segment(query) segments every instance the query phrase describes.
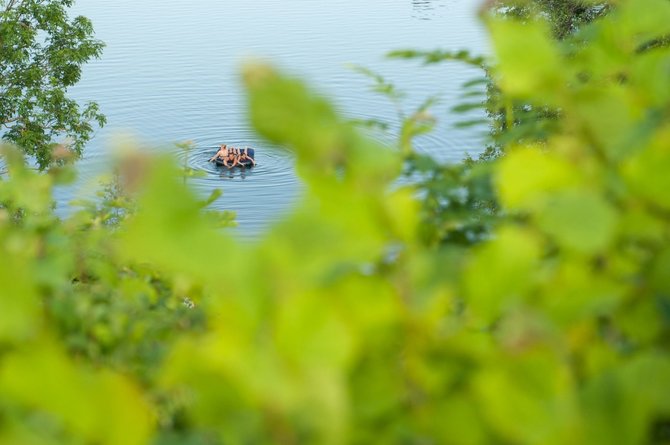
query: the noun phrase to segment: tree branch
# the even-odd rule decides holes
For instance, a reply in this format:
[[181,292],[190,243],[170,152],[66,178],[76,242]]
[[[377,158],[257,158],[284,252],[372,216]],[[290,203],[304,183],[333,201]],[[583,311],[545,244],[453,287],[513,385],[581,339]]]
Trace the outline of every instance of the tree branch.
[[10,0],[8,3],[7,7],[5,9],[4,13],[6,13],[10,11],[15,5],[17,2],[17,0]]

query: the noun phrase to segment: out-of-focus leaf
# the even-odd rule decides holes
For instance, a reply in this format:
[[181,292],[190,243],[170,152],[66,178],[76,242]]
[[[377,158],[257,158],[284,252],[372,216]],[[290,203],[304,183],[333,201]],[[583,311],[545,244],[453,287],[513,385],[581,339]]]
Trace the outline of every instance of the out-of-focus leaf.
[[513,21],[499,20],[494,20],[490,24],[494,47],[499,59],[498,71],[501,76],[499,82],[503,90],[513,97],[526,98],[541,96],[546,104],[559,104],[566,79],[556,45],[550,40],[547,27],[539,22],[521,24]]
[[0,240],[7,248],[0,247],[0,254],[4,259],[1,264],[0,271],[0,329],[0,341],[26,339],[40,329],[38,296],[30,275],[31,268],[23,256],[26,249],[30,249],[29,240],[16,235],[8,239],[2,236],[2,229],[0,226]]
[[656,138],[650,144],[647,149],[630,158],[624,165],[623,171],[625,180],[646,200],[665,209],[670,209],[670,197],[664,192],[670,185],[668,175],[665,173],[670,165],[670,154],[667,149],[667,137],[670,136],[670,132],[667,128],[657,134]]
[[460,113],[478,109],[482,109],[484,105],[482,102],[475,102],[471,103],[463,103],[455,106],[451,109],[453,112]]
[[537,148],[525,148],[515,150],[503,159],[498,170],[498,175],[496,179],[501,199],[504,204],[512,209],[533,209],[543,202],[548,194],[578,185],[581,181],[578,173],[568,162],[552,153],[545,153]]
[[578,417],[575,412],[577,401],[570,396],[573,383],[567,368],[559,365],[549,351],[533,351],[509,361],[504,357],[499,357],[502,363],[482,371],[476,378],[475,385],[485,416],[496,430],[509,441],[524,443],[536,443],[559,444],[578,440],[577,425]]
[[0,371],[0,386],[4,398],[19,404],[25,408],[43,410],[71,431],[74,437],[87,441],[109,444],[127,443],[140,445],[146,443],[151,429],[149,409],[138,390],[123,378],[108,372],[93,372],[79,367],[70,362],[67,357],[53,347],[36,347],[32,350],[14,353],[4,357]]
[[500,231],[491,242],[479,248],[465,271],[464,282],[466,295],[476,317],[482,317],[487,321],[491,321],[503,311],[523,302],[526,297],[526,292],[533,287],[535,279],[534,274],[540,258],[540,247],[539,240],[529,233],[510,227]]
[[543,207],[538,209],[537,220],[538,226],[556,240],[558,244],[569,249],[585,253],[594,253],[601,252],[609,246],[614,237],[617,221],[617,215],[612,206],[599,196],[589,191],[571,190],[551,195],[547,199]]
[[178,174],[167,160],[157,159],[147,180],[146,188],[137,204],[143,211],[125,222],[120,240],[119,253],[124,257],[135,262],[150,262],[172,272],[209,281],[214,280],[213,276],[221,266],[217,260],[223,252],[230,252],[232,248],[223,235],[215,230],[200,212],[202,207],[195,195],[177,180]]
[[425,64],[431,64],[440,63],[446,61],[459,61],[476,67],[483,68],[485,67],[486,59],[482,56],[477,56],[470,54],[467,50],[462,50],[453,52],[440,50],[432,51],[400,50],[397,50],[389,53],[387,56],[391,58],[414,59],[422,59]]
[[214,189],[210,194],[210,196],[203,202],[202,206],[205,207],[209,206],[211,204],[220,198],[223,194],[222,190],[220,189]]
[[[670,365],[667,358],[651,353],[637,357],[629,363],[608,371],[593,379],[585,389],[582,402],[584,407],[584,422],[586,434],[585,441],[603,445],[614,442],[624,444],[634,444],[646,441],[649,436],[649,421],[657,416],[661,418],[667,418],[670,408],[668,401],[663,392],[656,389],[669,385]],[[610,425],[618,425],[613,430]]]

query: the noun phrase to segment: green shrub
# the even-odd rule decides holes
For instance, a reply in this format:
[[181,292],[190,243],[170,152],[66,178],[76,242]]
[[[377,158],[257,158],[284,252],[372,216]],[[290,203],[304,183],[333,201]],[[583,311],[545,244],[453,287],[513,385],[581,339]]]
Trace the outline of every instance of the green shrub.
[[[291,215],[254,243],[238,241],[221,231],[169,162],[156,158],[138,173],[137,209],[112,228],[89,208],[60,222],[50,210],[50,188],[63,171],[36,176],[10,155],[10,178],[0,181],[0,394],[0,443],[181,443],[614,444],[668,443],[670,370],[668,351],[670,329],[670,208],[666,173],[670,168],[670,88],[670,51],[662,45],[639,51],[670,30],[670,3],[662,0],[626,1],[604,19],[584,27],[576,37],[587,43],[576,47],[552,39],[545,24],[488,18],[497,58],[492,75],[503,96],[560,111],[560,118],[544,141],[505,147],[505,155],[490,163],[493,190],[501,212],[480,243],[426,243],[421,234],[421,206],[414,185],[399,186],[395,181],[402,170],[402,155],[364,138],[324,100],[263,64],[246,67],[251,122],[269,141],[292,148],[306,191]],[[195,302],[194,310],[181,305],[184,297]]]

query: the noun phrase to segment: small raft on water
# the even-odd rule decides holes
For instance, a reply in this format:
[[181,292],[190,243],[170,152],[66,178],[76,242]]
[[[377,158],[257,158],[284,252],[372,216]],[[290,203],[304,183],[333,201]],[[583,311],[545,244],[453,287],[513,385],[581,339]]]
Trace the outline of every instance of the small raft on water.
[[[246,160],[242,160],[238,162],[237,166],[250,167],[254,166],[253,162],[251,160],[247,159]],[[255,160],[255,150],[249,147],[246,151],[248,157]],[[219,166],[225,166],[224,161],[221,159],[217,158],[213,161]],[[244,152],[244,150],[241,151]]]

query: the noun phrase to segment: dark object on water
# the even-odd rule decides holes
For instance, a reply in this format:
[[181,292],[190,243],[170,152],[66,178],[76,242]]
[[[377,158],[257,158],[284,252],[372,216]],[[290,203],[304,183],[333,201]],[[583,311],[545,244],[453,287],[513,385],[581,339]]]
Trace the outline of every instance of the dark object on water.
[[[251,160],[247,159],[246,160],[242,160],[238,162],[238,166],[250,167],[254,166],[254,165]],[[251,148],[247,148],[247,156],[250,158],[255,160],[255,150]],[[217,165],[221,166],[225,166],[223,160],[217,157],[214,161]],[[244,152],[244,149],[240,151]]]

